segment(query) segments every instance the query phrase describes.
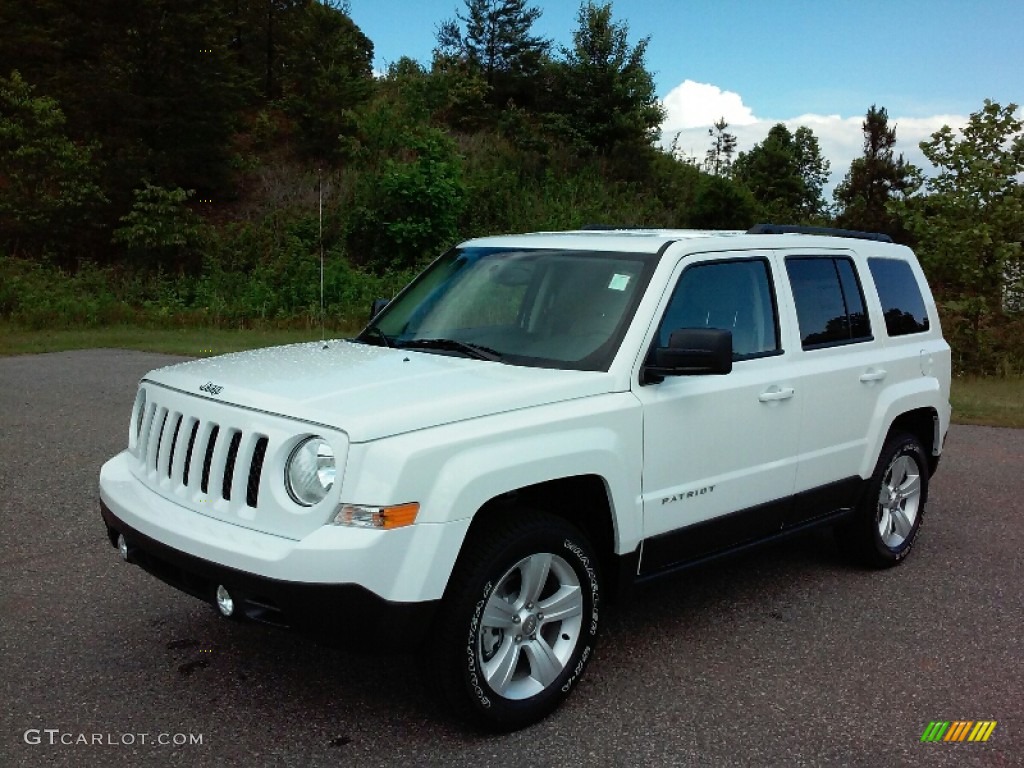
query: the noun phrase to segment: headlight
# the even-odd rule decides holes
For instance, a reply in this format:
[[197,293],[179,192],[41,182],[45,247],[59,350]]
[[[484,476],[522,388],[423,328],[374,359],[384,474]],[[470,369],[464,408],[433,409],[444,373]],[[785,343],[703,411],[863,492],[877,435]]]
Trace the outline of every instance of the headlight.
[[288,492],[292,499],[303,506],[312,506],[324,499],[334,483],[336,475],[336,467],[334,454],[328,443],[320,437],[311,437],[298,444],[289,457],[285,467],[285,479]]

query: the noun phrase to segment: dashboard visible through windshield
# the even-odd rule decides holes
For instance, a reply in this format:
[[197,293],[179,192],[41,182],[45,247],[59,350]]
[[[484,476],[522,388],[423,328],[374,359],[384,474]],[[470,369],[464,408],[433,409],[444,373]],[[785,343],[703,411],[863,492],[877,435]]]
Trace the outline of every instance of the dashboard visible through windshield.
[[656,257],[652,254],[542,249],[460,248],[443,255],[405,289],[355,340],[367,343],[461,355],[512,364],[584,370],[607,370],[652,273]]

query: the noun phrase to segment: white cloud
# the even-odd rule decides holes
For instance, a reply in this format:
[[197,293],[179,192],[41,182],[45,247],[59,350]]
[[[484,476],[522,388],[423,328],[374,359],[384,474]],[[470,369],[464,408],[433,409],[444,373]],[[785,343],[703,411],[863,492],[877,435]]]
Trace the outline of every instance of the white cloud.
[[[781,121],[793,132],[802,125],[810,128],[818,139],[823,154],[830,163],[831,176],[825,190],[826,200],[830,202],[832,191],[845,175],[853,159],[860,156],[863,150],[862,115],[854,116],[804,114],[793,118],[771,119],[756,117],[738,93],[720,90],[717,86],[686,80],[667,95],[663,103],[667,114],[662,126],[663,143],[667,146],[674,142],[683,154],[702,160],[710,144],[709,130],[714,122],[723,116],[729,124],[728,131],[737,136],[737,151],[748,151],[767,136],[769,128]],[[947,124],[957,131],[967,124],[968,117],[960,115],[945,114],[919,118],[906,118],[890,115],[888,123],[896,128],[897,140],[895,151],[929,175],[933,168],[920,151],[919,144]]]
[[666,131],[676,131],[703,127],[705,130],[723,116],[730,125],[745,125],[757,122],[752,110],[744,104],[739,94],[729,91],[724,91],[713,85],[687,80],[670,91],[663,102],[667,115],[662,128]]

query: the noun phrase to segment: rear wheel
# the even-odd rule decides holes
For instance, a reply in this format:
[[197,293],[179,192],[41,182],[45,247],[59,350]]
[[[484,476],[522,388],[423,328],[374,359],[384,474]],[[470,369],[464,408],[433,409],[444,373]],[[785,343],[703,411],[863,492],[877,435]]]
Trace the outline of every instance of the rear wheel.
[[519,510],[488,522],[485,527],[469,538],[453,573],[432,639],[435,674],[451,705],[478,724],[493,730],[515,730],[543,718],[562,702],[580,678],[592,654],[598,631],[599,574],[591,545],[578,529],[559,518],[530,510]]
[[838,529],[840,546],[864,564],[879,568],[897,565],[909,554],[916,540],[922,524],[928,484],[928,463],[918,438],[906,433],[895,433],[886,441],[862,502],[852,519]]

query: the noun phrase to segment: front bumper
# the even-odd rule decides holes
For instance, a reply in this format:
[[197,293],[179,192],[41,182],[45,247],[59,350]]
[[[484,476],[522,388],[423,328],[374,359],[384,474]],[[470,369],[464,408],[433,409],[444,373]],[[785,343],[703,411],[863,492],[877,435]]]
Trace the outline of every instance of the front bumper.
[[414,525],[387,531],[325,525],[299,541],[249,529],[192,511],[147,488],[131,473],[126,454],[108,460],[100,472],[100,509],[112,543],[123,534],[129,546],[130,560],[160,579],[185,592],[212,603],[217,585],[224,585],[236,600],[236,615],[280,626],[329,634],[347,644],[375,647],[408,647],[424,636],[463,542],[470,521]]
[[371,650],[406,650],[422,641],[438,604],[436,600],[409,603],[388,601],[357,584],[299,583],[268,578],[203,560],[165,545],[143,534],[122,521],[101,501],[101,512],[111,543],[116,547],[119,536],[124,536],[128,546],[128,561],[173,587],[207,602],[214,603],[217,586],[224,585],[234,600],[236,617],[317,635],[348,646]]

